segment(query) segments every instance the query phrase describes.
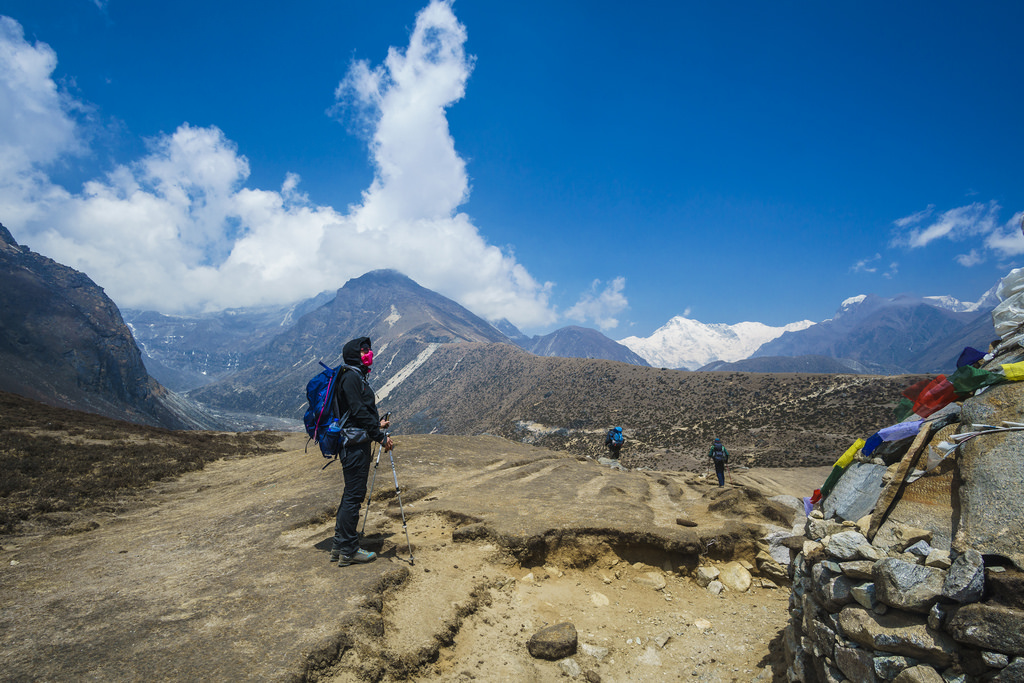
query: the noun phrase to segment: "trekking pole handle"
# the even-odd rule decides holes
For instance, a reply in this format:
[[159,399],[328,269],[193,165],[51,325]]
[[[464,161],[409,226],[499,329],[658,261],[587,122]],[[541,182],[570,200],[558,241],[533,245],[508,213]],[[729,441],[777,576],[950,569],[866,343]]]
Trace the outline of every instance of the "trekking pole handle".
[[[390,437],[389,431],[386,428],[383,433],[384,437],[381,443],[382,449],[388,441]],[[391,414],[389,410],[383,417],[382,421],[390,423],[390,416]]]

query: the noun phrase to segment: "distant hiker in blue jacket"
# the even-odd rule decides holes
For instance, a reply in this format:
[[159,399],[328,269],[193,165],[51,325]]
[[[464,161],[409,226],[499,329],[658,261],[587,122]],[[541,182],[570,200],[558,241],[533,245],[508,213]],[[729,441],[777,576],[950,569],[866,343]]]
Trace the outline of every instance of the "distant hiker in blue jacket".
[[615,427],[606,434],[605,443],[609,450],[609,457],[614,460],[619,459],[621,449],[624,443],[624,436],[622,431],[622,427]]
[[725,448],[720,438],[714,438],[713,443],[708,453],[714,464],[716,473],[718,479],[719,487],[723,487],[725,483],[725,467],[728,463],[729,453]]
[[337,397],[339,414],[349,413],[348,425],[366,430],[369,439],[361,444],[345,446],[339,456],[344,472],[344,491],[338,508],[331,560],[338,561],[338,567],[371,562],[376,559],[376,553],[360,549],[357,530],[359,513],[365,497],[373,443],[381,443],[387,452],[393,449],[392,439],[383,431],[390,423],[380,418],[375,402],[375,396],[366,379],[373,361],[371,341],[367,336],[350,340],[343,348],[343,371],[338,382]]

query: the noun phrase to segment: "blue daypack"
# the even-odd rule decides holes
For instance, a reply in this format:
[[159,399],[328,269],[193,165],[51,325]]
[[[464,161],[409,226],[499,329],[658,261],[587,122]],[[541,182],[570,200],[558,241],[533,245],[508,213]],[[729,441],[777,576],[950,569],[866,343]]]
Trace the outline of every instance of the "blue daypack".
[[319,362],[325,369],[307,382],[306,392],[308,407],[303,418],[306,431],[310,439],[319,443],[333,414],[330,405],[334,393],[335,381],[342,367],[332,368],[322,362]]
[[622,432],[617,430],[612,430],[610,433],[610,439],[613,445],[621,446],[624,442],[624,437]]
[[308,381],[306,389],[308,407],[304,415],[304,423],[309,439],[316,442],[325,458],[335,458],[345,446],[365,443],[368,439],[368,435],[364,429],[345,426],[349,415],[347,411],[342,415],[337,415],[336,386],[343,372],[351,368],[345,365],[332,368],[321,361],[324,370]]

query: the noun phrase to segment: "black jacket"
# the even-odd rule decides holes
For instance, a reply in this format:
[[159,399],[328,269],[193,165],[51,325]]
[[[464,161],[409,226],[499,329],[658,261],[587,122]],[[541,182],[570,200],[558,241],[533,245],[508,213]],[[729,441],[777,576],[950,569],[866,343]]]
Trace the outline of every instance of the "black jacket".
[[362,337],[349,341],[343,348],[343,365],[340,371],[341,375],[337,385],[337,393],[339,417],[348,411],[349,415],[346,426],[363,428],[372,441],[383,442],[384,434],[380,427],[380,418],[375,402],[375,396],[366,379],[368,372],[361,362],[360,349],[363,344],[370,345],[370,338]]

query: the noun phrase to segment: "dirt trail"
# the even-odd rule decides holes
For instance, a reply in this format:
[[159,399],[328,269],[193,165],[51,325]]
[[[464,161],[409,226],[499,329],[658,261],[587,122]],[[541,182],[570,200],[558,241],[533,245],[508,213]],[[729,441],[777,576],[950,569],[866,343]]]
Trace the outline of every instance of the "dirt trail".
[[[758,472],[741,475],[724,491],[688,473],[616,472],[595,463],[490,437],[401,437],[395,462],[415,561],[411,565],[388,459],[382,458],[364,540],[382,556],[371,565],[336,568],[327,559],[342,475],[337,465],[320,472],[319,458],[301,452],[301,438],[292,436],[285,452],[241,461],[224,461],[151,490],[149,506],[119,517],[98,519],[98,529],[74,536],[5,538],[0,556],[0,650],[4,651],[5,678],[47,680],[98,678],[109,680],[412,680],[551,681],[562,678],[565,665],[531,658],[524,647],[531,634],[545,626],[571,620],[579,632],[578,676],[603,681],[772,679],[769,663],[786,619],[787,590],[760,588],[715,597],[688,578],[697,563],[721,563],[737,553],[751,558],[755,531],[768,522],[749,501]],[[821,470],[773,471],[756,486],[767,494],[805,494],[824,479]],[[698,523],[694,529],[674,524],[681,515]],[[736,500],[714,515],[706,508]]]
[[[549,625],[572,621],[578,632],[580,650],[572,659],[578,664],[580,681],[588,670],[605,682],[686,680],[703,681],[771,681],[770,660],[778,651],[778,635],[787,621],[788,589],[753,588],[745,593],[725,593],[716,597],[686,577],[643,562],[629,563],[610,551],[586,568],[570,568],[576,557],[550,558],[542,567],[523,567],[490,542],[451,543],[452,525],[440,516],[417,517],[413,534],[415,561],[407,580],[384,596],[384,635],[348,652],[328,680],[343,683],[365,680],[367,672],[380,670],[379,658],[389,662],[383,681],[407,680],[408,673],[417,681],[534,681],[542,683],[565,680],[563,665],[530,657],[525,644],[533,633]],[[402,664],[424,661],[413,673]]]

